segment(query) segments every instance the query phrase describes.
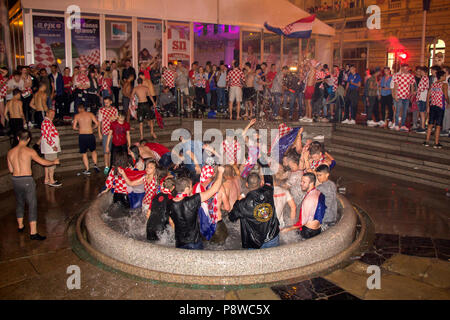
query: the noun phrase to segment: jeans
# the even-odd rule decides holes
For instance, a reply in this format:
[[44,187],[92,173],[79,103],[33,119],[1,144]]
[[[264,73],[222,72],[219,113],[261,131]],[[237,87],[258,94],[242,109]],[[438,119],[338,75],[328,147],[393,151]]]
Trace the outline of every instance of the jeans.
[[202,250],[203,248],[203,244],[201,240],[197,243],[190,243],[179,247],[177,248],[185,249],[198,250]]
[[225,88],[221,88],[219,87],[217,88],[218,104],[219,109],[221,112],[226,105]]
[[279,233],[276,237],[269,241],[264,243],[261,247],[261,249],[266,248],[276,247],[279,246],[280,242],[279,244]]
[[404,126],[405,124],[407,113],[409,105],[409,99],[399,99],[396,103],[395,121],[395,125],[398,126],[399,126],[399,117],[400,111],[401,109],[401,124],[400,126]]
[[279,115],[279,110],[281,103],[281,98],[282,94],[280,92],[276,92],[272,94],[274,98],[273,109],[273,116],[276,117]]
[[346,96],[345,111],[344,120],[349,119],[349,108],[351,108],[351,116],[352,120],[356,120],[357,106],[359,95],[358,88],[354,89],[353,88],[349,88]]
[[375,117],[375,121],[378,122],[379,120],[378,101],[378,100],[377,96],[368,96],[367,118],[367,120],[372,120],[372,115],[373,113]]
[[34,180],[31,176],[22,176],[18,177],[12,176],[12,182],[14,190],[16,197],[16,218],[23,218],[25,205],[26,203],[28,206],[29,218],[29,222],[35,222],[37,219],[37,207],[36,190],[36,186]]
[[288,109],[287,106],[288,99],[290,96],[291,92],[287,90],[285,92],[284,90],[283,97],[283,109],[287,110]]
[[392,95],[390,94],[386,96],[381,96],[381,118],[382,120],[386,120],[386,106],[387,108],[388,114],[387,118],[388,120],[392,120],[393,118],[393,102]]

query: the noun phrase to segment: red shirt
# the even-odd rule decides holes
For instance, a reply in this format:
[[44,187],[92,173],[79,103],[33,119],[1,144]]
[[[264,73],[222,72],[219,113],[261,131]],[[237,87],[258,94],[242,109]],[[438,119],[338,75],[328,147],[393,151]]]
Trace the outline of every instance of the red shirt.
[[272,71],[268,73],[266,77],[266,80],[270,83],[269,88],[272,88],[272,82],[275,77],[277,73],[278,72],[272,72]]
[[145,145],[150,149],[158,154],[160,157],[165,154],[171,151],[163,145],[158,143],[146,143]]
[[119,146],[127,144],[127,136],[126,132],[130,130],[130,126],[128,122],[123,122],[125,123],[121,124],[117,121],[115,121],[111,123],[110,129],[112,132],[112,144],[116,146]]

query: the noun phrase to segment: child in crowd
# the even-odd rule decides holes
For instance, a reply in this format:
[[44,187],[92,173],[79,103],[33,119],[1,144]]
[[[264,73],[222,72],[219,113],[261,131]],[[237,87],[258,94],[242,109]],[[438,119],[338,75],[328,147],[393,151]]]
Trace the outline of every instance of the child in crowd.
[[316,187],[325,197],[325,203],[326,207],[324,217],[322,223],[322,230],[326,230],[327,228],[336,224],[337,220],[337,189],[335,183],[330,180],[329,181],[330,169],[326,164],[322,164],[316,169],[316,173],[317,181]]

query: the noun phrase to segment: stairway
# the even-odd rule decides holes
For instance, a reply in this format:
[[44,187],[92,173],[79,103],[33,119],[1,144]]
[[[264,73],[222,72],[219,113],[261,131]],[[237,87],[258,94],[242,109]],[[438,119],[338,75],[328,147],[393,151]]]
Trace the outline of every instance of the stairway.
[[425,147],[421,144],[426,139],[424,134],[400,132],[382,128],[376,128],[358,125],[336,124],[331,140],[327,145],[327,149],[337,161],[337,165],[402,180],[421,184],[441,189],[448,189],[450,185],[450,137],[440,137],[443,149],[434,149],[430,147]]

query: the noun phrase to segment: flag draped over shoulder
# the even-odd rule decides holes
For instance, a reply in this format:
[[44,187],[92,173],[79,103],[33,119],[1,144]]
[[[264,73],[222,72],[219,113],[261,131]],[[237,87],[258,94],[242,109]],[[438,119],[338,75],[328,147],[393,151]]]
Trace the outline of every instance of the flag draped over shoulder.
[[282,28],[279,28],[271,26],[266,22],[264,24],[265,28],[270,31],[283,36],[290,38],[311,38],[313,20],[315,20],[315,15],[311,15],[311,16],[298,20]]
[[279,125],[279,133],[272,143],[271,150],[270,148],[270,153],[273,155],[272,151],[278,149],[279,162],[281,163],[285,153],[290,146],[294,143],[299,133],[301,127],[291,128],[288,127],[283,123]]

